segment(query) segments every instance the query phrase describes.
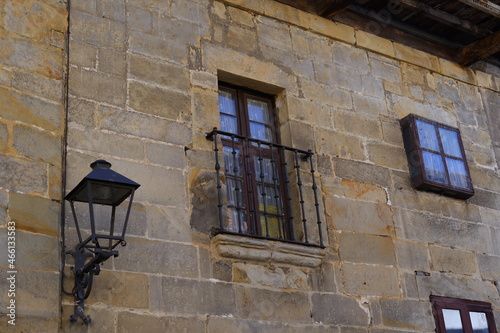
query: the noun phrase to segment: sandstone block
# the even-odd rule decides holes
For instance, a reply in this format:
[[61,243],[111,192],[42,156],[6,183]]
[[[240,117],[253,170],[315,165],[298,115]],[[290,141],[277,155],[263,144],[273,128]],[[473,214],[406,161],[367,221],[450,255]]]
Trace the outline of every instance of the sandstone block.
[[101,48],[98,50],[99,64],[99,71],[105,72],[124,79],[126,78],[127,66],[126,58],[124,52],[117,52],[107,49]]
[[132,6],[127,4],[127,11],[128,19],[127,24],[129,28],[135,30],[148,33],[152,32],[154,22],[157,18],[150,9],[141,8]]
[[183,93],[178,92],[144,84],[136,81],[131,81],[129,84],[129,96],[130,106],[136,110],[141,112],[174,120],[178,120],[181,113],[191,113],[191,101],[189,96]]
[[183,68],[155,60],[152,60],[148,58],[131,55],[130,58],[130,67],[129,71],[130,75],[142,81],[153,83],[174,89],[183,92],[189,91],[190,87],[189,72]]
[[187,49],[186,45],[172,40],[169,40],[137,31],[130,31],[129,44],[130,51],[136,53],[152,57],[158,59],[166,60],[181,64],[187,64]]
[[[60,251],[58,237],[48,236],[39,234],[35,234],[28,232],[24,232],[20,224],[16,232],[16,267],[29,269],[51,271],[56,271],[59,269]],[[4,251],[0,257],[5,256],[5,259],[1,258],[3,263],[7,263],[7,251]],[[7,240],[6,236],[2,243],[7,245]],[[3,231],[0,238],[4,238]],[[16,228],[18,227],[18,223],[16,223]]]
[[358,160],[365,160],[365,155],[364,142],[357,136],[348,134],[341,132],[322,129],[318,129],[316,132],[316,140],[318,153],[332,155],[336,157]]
[[500,281],[500,257],[483,254],[478,254],[477,257],[480,273],[483,278],[484,279],[496,281]]
[[400,284],[397,271],[393,266],[371,265],[344,263],[342,266],[342,275],[345,292],[349,294],[397,297],[401,295],[400,288]]
[[62,103],[63,83],[61,80],[52,79],[31,74],[17,71],[12,74],[12,86],[18,90],[34,95],[38,96],[44,99],[48,99],[58,103]]
[[8,144],[9,136],[8,129],[6,125],[2,123],[0,123],[0,151],[9,149],[8,148]]
[[387,187],[391,185],[389,171],[385,168],[378,166],[361,162],[338,158],[334,158],[333,163],[337,177],[353,180],[364,183],[368,183],[380,185]]
[[117,329],[121,332],[125,333],[143,332],[147,331],[156,332],[169,332],[173,333],[178,332],[203,332],[205,329],[205,322],[198,317],[158,316],[140,314],[128,312],[122,312],[118,314]]
[[356,112],[349,112],[339,111],[334,114],[334,120],[335,128],[347,133],[352,134],[359,137],[365,137],[371,139],[376,139],[380,140],[382,136],[380,123],[378,119],[370,117],[366,117],[358,113],[358,109]]
[[474,253],[436,246],[430,246],[431,265],[433,269],[442,272],[455,273],[465,275],[474,275],[478,269],[478,265]]
[[46,162],[52,165],[59,166],[61,165],[62,138],[58,135],[32,127],[21,125],[15,125],[13,129],[13,148],[16,149],[19,154],[34,160]]
[[405,300],[382,299],[379,301],[382,315],[382,322],[385,326],[392,327],[396,327],[402,329],[407,329],[422,332],[420,331],[432,330],[435,325],[430,302],[425,300],[421,301]]
[[107,18],[122,22],[124,22],[126,18],[125,7],[125,2],[122,0],[97,0],[96,7],[97,11],[97,15],[104,17],[102,18]]
[[100,17],[77,11],[72,11],[71,16],[71,24],[70,29],[72,32],[71,37],[76,41],[82,42],[97,46],[102,46],[114,49],[120,51],[124,51],[127,37],[126,34],[126,28],[124,23],[102,17]]
[[70,69],[69,84],[70,94],[76,96],[107,103],[117,106],[124,106],[126,98],[126,82],[121,78],[113,77],[103,73],[89,71],[73,68]]
[[408,166],[408,163],[404,149],[400,146],[395,146],[377,142],[373,142],[367,144],[368,155],[370,160],[375,164],[379,166],[383,166],[394,169],[403,170],[407,170]]
[[45,163],[37,162],[25,159],[17,158],[4,155],[0,155],[0,182],[4,188],[14,191],[17,191],[27,193],[35,193],[44,194],[47,189],[47,166]]
[[314,294],[312,297],[313,320],[316,322],[320,322],[325,324],[359,326],[366,326],[370,321],[368,313],[361,306],[355,298],[341,295],[331,294]]
[[[196,248],[192,246],[161,241],[155,241],[143,238],[135,237],[127,237],[127,247],[115,261],[115,267],[119,269],[144,273],[162,274],[163,275],[183,277],[198,277],[198,260]],[[151,258],[157,258],[152,261]]]
[[425,245],[421,243],[400,241],[395,241],[396,254],[399,267],[405,269],[413,271],[419,271],[430,272],[430,263],[428,251]]
[[54,236],[58,236],[59,220],[59,215],[61,207],[59,203],[46,198],[11,192],[9,194],[9,213],[11,220],[15,221],[17,229]]
[[396,43],[394,43],[395,53],[397,59],[423,67],[436,72],[440,72],[440,67],[439,58],[419,50]]
[[229,46],[239,51],[243,51],[250,54],[255,53],[257,49],[258,42],[257,35],[256,31],[245,28],[240,27],[236,25],[232,25],[234,26],[229,27],[226,38],[226,42],[227,42]]
[[394,247],[391,237],[364,234],[343,232],[339,234],[339,251],[341,260],[359,263],[390,265],[395,265],[396,262],[394,252]]
[[[356,109],[356,114],[361,113],[373,117],[377,117],[387,113],[385,101],[384,99],[376,98],[364,95],[353,94],[354,106],[355,111]],[[363,89],[368,92],[372,95],[379,95],[378,90],[382,88],[379,82],[375,83],[370,81],[370,77],[362,77],[362,81]],[[381,129],[376,129],[374,133],[363,133],[363,136],[371,136],[373,135],[377,137]]]

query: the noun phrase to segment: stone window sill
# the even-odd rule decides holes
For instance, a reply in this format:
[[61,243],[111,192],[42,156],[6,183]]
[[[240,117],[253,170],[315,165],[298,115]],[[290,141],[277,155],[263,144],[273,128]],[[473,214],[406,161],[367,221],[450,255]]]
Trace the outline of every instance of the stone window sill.
[[211,240],[214,254],[222,258],[240,261],[250,261],[275,264],[284,264],[294,266],[308,267],[312,268],[317,267],[321,264],[322,260],[326,253],[326,250],[322,248],[263,239],[251,238],[251,237],[228,234],[218,234]]

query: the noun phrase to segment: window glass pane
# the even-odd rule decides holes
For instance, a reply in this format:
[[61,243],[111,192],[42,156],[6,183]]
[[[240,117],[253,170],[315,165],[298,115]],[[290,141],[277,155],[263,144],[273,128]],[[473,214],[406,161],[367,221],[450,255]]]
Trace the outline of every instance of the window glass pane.
[[443,128],[439,128],[439,132],[440,134],[441,140],[445,154],[460,158],[463,158],[458,138],[458,136],[457,132],[448,130]]
[[[236,134],[238,134],[237,122],[237,118],[232,116],[221,114],[220,116],[221,130],[224,131]],[[228,136],[222,136],[225,138],[230,139],[230,137]]]
[[227,231],[234,232],[238,232],[247,233],[249,232],[248,223],[247,219],[246,218],[246,211],[242,210],[239,210],[239,214],[238,215],[238,210],[235,208],[228,208],[227,211],[227,216],[225,230]]
[[228,175],[232,175],[241,176],[242,174],[242,166],[241,155],[239,149],[234,149],[230,147],[224,145],[223,149],[224,161],[225,173]]
[[453,186],[464,188],[469,188],[467,178],[467,174],[464,162],[449,158],[446,158],[446,161],[450,178],[450,181]]
[[[273,184],[273,178],[275,170],[273,170],[274,165],[271,161],[271,159],[262,157],[262,159],[260,162],[258,156],[254,156],[255,170],[256,174],[255,177],[257,182],[261,182],[264,181],[265,183],[269,183]],[[279,183],[278,178],[275,182]],[[261,165],[262,167],[262,175],[261,172]]]
[[440,152],[440,150],[434,125],[430,124],[418,120],[416,121],[421,147],[429,149]]
[[462,323],[461,319],[460,312],[459,310],[451,309],[443,309],[442,311],[444,319],[446,331],[446,333],[463,333]]
[[423,151],[423,157],[425,170],[427,179],[434,181],[439,182],[446,184],[448,183],[446,176],[445,170],[441,155],[439,155]]
[[236,115],[236,111],[235,102],[231,93],[224,91],[219,90],[219,111],[223,113],[234,115]]
[[471,312],[469,313],[473,331],[475,333],[489,333],[487,318],[485,313],[481,312]]
[[[259,206],[259,210],[268,214],[282,214],[281,207],[281,201],[280,194],[278,189],[275,190],[273,186],[264,186],[264,192],[262,186],[258,185]],[[265,202],[265,207],[264,205]]]
[[248,112],[249,118],[252,122],[253,121],[261,122],[266,124],[270,124],[270,120],[268,103],[257,100],[251,99],[249,98],[247,104],[248,102]]
[[262,124],[261,124],[250,122],[250,135],[252,138],[259,139],[259,140],[271,142],[272,140],[272,132],[270,128]]

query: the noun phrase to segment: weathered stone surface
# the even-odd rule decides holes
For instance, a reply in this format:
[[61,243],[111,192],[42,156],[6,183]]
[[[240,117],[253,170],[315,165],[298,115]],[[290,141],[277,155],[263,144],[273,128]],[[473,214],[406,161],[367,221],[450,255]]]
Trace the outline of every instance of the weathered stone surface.
[[[136,237],[127,237],[127,249],[115,261],[115,267],[118,269],[133,271],[143,273],[149,273],[183,277],[198,277],[198,263],[197,251],[195,247],[187,245],[161,241],[157,241]],[[154,260],[149,260],[152,258],[157,258]]]
[[12,190],[27,193],[45,193],[47,186],[47,166],[45,163],[37,162],[19,158],[15,158],[4,155],[0,155],[0,183],[4,185],[2,187]]
[[318,323],[318,322],[327,324],[340,325],[365,326],[369,324],[370,318],[365,308],[354,298],[341,295],[331,294],[314,294],[312,297],[313,320]]
[[396,254],[398,265],[401,268],[413,271],[419,271],[430,272],[430,263],[429,254],[427,248],[423,243],[400,241],[396,241],[395,244]]
[[147,232],[149,237],[155,239],[160,239],[176,241],[187,241],[191,238],[189,233],[190,229],[188,213],[187,209],[177,208],[158,205],[147,206]]
[[25,230],[31,232],[41,233],[53,236],[57,236],[58,234],[59,224],[60,204],[51,200],[45,198],[11,192],[9,195],[9,214],[11,219],[16,222],[16,227],[21,230]]
[[69,86],[70,94],[71,94],[77,97],[81,97],[111,104],[119,107],[125,105],[126,95],[126,82],[121,78],[114,77],[104,73],[70,68]]
[[239,317],[247,319],[284,321],[289,322],[307,322],[310,320],[309,301],[307,294],[300,292],[278,292],[271,290],[256,288],[241,287],[237,286],[235,290],[236,313]]
[[437,271],[444,272],[456,273],[464,275],[473,275],[477,273],[478,265],[476,261],[476,257],[473,253],[447,248],[436,246],[430,246],[429,250],[431,256],[432,268]]
[[216,315],[231,316],[237,314],[237,310],[235,298],[235,292],[230,284],[211,281],[200,281],[196,280],[167,277],[163,277],[161,281],[161,293],[163,298],[162,307],[162,311],[173,313],[211,315]]
[[395,265],[396,259],[394,252],[394,246],[391,238],[389,237],[363,234],[359,233],[351,233],[343,232],[339,234],[339,252],[341,260],[350,262],[374,264]]
[[397,327],[403,329],[408,329],[418,331],[430,330],[434,328],[434,321],[432,313],[431,305],[429,301],[398,300],[384,299],[379,300],[381,311],[383,324],[390,327]]
[[129,84],[129,96],[130,106],[134,109],[141,112],[174,120],[178,120],[181,113],[189,113],[191,104],[189,96],[185,94],[170,90],[163,89],[156,86],[146,85],[132,80]]
[[482,278],[487,280],[498,281],[500,280],[500,257],[496,256],[492,256],[483,254],[478,254],[477,257],[480,273]]
[[365,160],[365,151],[363,141],[357,136],[336,131],[326,130],[319,129],[316,133],[317,147],[319,154],[327,154],[346,159],[361,160]]
[[132,55],[130,58],[130,67],[129,72],[131,76],[145,82],[154,83],[180,91],[188,91],[190,87],[189,80],[189,75],[188,71],[180,67],[169,64],[165,62],[161,62],[144,57],[141,57]]
[[13,148],[22,156],[35,160],[46,162],[56,166],[61,166],[62,160],[61,154],[62,150],[62,137],[49,132],[22,125],[16,125],[13,129]]
[[336,175],[341,178],[344,178],[358,181],[359,182],[375,184],[384,186],[388,187],[391,182],[390,181],[389,171],[387,169],[374,165],[356,161],[346,159],[334,158],[333,163],[335,170]]
[[345,292],[349,294],[397,297],[400,296],[400,286],[397,271],[393,266],[371,265],[345,263],[342,266],[342,275]]
[[201,332],[205,330],[205,321],[198,317],[187,317],[170,316],[172,317],[162,316],[147,315],[128,312],[122,312],[118,314],[117,327],[120,332],[138,332],[143,331],[166,332],[174,333],[179,332]]
[[72,31],[71,38],[76,41],[83,42],[97,46],[112,48],[119,51],[123,51],[125,49],[126,35],[126,26],[121,22],[85,13],[77,11],[73,11],[71,14],[71,23],[70,30]]
[[244,283],[269,287],[285,289],[302,290],[306,290],[310,289],[308,275],[306,271],[292,268],[266,267],[258,265],[242,264],[233,264],[233,270],[234,282]]

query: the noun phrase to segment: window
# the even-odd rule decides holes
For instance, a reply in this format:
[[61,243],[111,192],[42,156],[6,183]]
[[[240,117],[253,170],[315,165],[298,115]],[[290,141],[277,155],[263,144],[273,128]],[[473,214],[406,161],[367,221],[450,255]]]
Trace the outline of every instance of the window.
[[435,296],[431,296],[431,301],[436,322],[436,333],[495,333],[497,332],[491,307],[489,303],[467,300]]
[[212,229],[212,234],[223,233],[234,234],[320,247],[324,248],[319,193],[315,178],[315,166],[312,151],[285,146],[280,143],[277,119],[273,96],[264,94],[228,84],[219,84],[219,108],[221,129],[215,128],[205,136],[212,141],[215,154],[216,187],[219,226]]
[[416,189],[432,191],[457,198],[466,199],[472,196],[474,192],[459,130],[427,119],[416,115],[410,114],[400,121],[402,127],[404,143],[409,165],[412,184]]
[[[226,231],[258,235],[274,238],[290,238],[290,232],[287,228],[286,218],[287,214],[283,201],[286,192],[282,182],[284,178],[280,169],[282,155],[276,146],[266,143],[278,143],[278,134],[272,97],[229,86],[221,85],[219,91],[220,130],[241,136],[222,135],[223,152],[227,198],[227,222],[225,226]],[[255,141],[247,141],[243,138],[255,139]]]

